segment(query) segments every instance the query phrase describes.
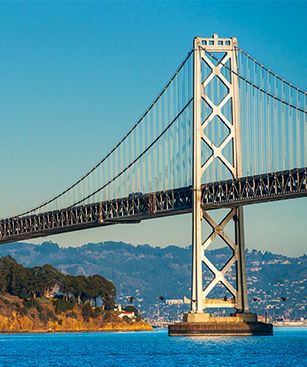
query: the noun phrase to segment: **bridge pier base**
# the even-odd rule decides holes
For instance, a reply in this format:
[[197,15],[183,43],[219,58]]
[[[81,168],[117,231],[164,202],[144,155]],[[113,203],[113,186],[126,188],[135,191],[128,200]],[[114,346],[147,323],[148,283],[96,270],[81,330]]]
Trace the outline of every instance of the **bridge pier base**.
[[273,328],[272,324],[259,322],[255,313],[237,313],[230,316],[214,317],[207,313],[188,313],[183,316],[183,322],[173,324],[168,326],[168,332],[169,336],[242,336],[265,335],[273,335]]

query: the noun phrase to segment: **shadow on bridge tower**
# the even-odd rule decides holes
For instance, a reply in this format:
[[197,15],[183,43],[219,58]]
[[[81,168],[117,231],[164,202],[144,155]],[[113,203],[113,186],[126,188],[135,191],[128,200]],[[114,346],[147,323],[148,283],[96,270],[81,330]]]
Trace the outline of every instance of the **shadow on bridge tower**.
[[[209,210],[204,209],[202,202],[202,184],[206,183],[206,179],[223,180],[230,178],[237,179],[242,177],[241,144],[240,139],[240,114],[236,38],[219,38],[215,33],[212,38],[195,37],[193,46],[194,52],[194,72],[193,141],[193,242],[191,311],[183,316],[183,322],[169,326],[169,336],[188,335],[272,335],[272,325],[257,321],[257,315],[250,312],[247,293],[245,255],[243,207],[233,205],[218,224]],[[231,249],[232,255],[220,270],[212,263],[206,255],[206,251],[212,242],[219,237]],[[210,298],[211,291],[221,283],[232,296],[222,299]],[[237,310],[228,316],[222,316],[214,317],[208,312],[208,308],[231,308]],[[203,267],[207,268],[213,275],[213,280],[204,286],[203,281]],[[236,282],[232,285],[226,277],[232,267],[235,267]],[[233,224],[234,240],[226,230],[226,224]],[[211,232],[206,238],[203,228],[204,221],[211,228]]]

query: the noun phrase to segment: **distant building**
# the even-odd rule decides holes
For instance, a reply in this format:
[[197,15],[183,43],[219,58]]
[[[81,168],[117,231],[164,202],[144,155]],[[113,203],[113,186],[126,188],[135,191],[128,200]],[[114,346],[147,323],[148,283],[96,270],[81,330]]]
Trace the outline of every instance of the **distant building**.
[[114,311],[122,311],[122,307],[121,304],[116,304],[114,308]]
[[122,319],[125,317],[127,317],[133,321],[135,321],[136,316],[134,312],[131,312],[123,311],[117,316]]
[[171,300],[167,300],[165,301],[167,305],[176,305],[183,304],[183,300],[179,299],[169,299]]

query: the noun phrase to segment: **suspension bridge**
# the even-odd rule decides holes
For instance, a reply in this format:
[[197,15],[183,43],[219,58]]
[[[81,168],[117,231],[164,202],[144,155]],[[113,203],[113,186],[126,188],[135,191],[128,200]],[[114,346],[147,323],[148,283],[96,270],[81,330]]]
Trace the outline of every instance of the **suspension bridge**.
[[[15,216],[0,220],[0,244],[95,227],[125,223],[134,223],[153,218],[192,213],[193,259],[191,310],[186,322],[208,322],[206,308],[227,307],[236,309],[238,314],[249,315],[245,271],[243,206],[263,202],[275,201],[307,196],[307,93],[272,71],[238,46],[237,38],[219,38],[216,34],[209,38],[194,38],[193,48],[187,55],[155,100],[121,140],[90,170],[76,182],[48,200]],[[206,250],[218,237],[232,250],[232,255],[222,269],[218,269],[206,256]],[[222,284],[233,297],[226,301],[210,299],[209,294],[218,284]],[[226,208],[229,212],[217,224],[211,213],[220,208]],[[203,267],[209,268],[214,278],[207,284],[203,284]],[[226,275],[234,266],[236,274],[236,284],[231,284]],[[234,237],[226,232],[227,223],[233,223]],[[177,328],[172,334],[188,334],[184,325],[181,331]],[[204,234],[203,223],[209,225],[210,231]]]

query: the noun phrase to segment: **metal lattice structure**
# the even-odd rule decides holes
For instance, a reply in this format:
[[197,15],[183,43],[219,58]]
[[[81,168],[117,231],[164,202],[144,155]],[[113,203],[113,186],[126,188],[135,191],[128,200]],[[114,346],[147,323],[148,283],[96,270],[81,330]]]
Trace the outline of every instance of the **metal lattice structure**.
[[[193,265],[192,288],[192,312],[202,313],[210,293],[219,282],[232,294],[233,301],[227,305],[235,308],[240,312],[249,312],[246,283],[243,220],[243,211],[241,207],[232,208],[220,223],[216,223],[212,217],[202,208],[201,189],[202,178],[204,174],[215,161],[219,160],[230,173],[233,178],[238,179],[241,175],[240,119],[239,112],[239,101],[237,73],[238,73],[236,48],[237,42],[236,38],[220,39],[215,35],[211,38],[195,38],[194,43],[194,142],[193,165]],[[206,250],[218,235],[232,251],[232,255],[222,269],[218,270],[206,255]],[[205,133],[208,125],[217,119],[228,128],[228,133],[218,146],[209,132]],[[225,97],[214,102],[215,94],[210,95],[208,87],[215,77],[218,84],[222,83],[226,88]],[[203,287],[202,264],[206,266],[214,276],[211,282]],[[226,275],[234,264],[236,265],[236,289],[228,281]],[[235,240],[231,239],[225,232],[225,225],[232,220],[235,227]],[[211,234],[204,239],[202,232],[202,223],[203,219],[209,224],[212,230]],[[209,155],[203,163],[202,159],[202,141],[210,148]],[[205,52],[216,53],[220,61],[219,65],[214,65]],[[221,72],[224,64],[229,64],[234,73],[230,73],[228,77]],[[227,103],[231,105],[231,113],[228,118],[223,114],[222,109]],[[211,110],[211,113],[203,119],[204,101]],[[202,71],[203,67],[209,67],[209,74],[203,78]],[[228,145],[232,154],[227,158],[223,153]],[[220,307],[220,302],[216,304],[213,301],[209,301],[211,308]]]

